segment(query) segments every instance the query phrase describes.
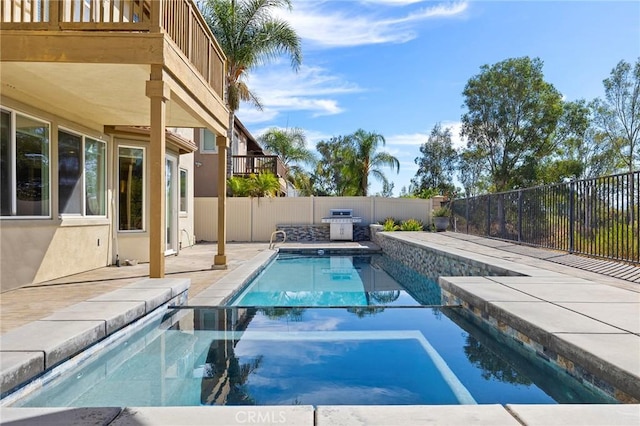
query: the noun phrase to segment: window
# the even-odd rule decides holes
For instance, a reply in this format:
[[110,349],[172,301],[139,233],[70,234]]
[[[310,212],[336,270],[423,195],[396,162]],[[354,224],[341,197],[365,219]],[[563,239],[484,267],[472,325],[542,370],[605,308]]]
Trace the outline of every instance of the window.
[[59,214],[82,214],[82,165],[83,161],[82,148],[82,137],[62,131],[58,131],[58,155],[59,167],[58,171],[59,199]]
[[0,110],[0,117],[0,215],[5,216],[50,216],[50,177],[49,160],[50,156],[49,139],[49,124],[14,112]]
[[179,185],[180,183],[180,196],[179,209],[180,213],[188,213],[188,172],[184,169],[180,169],[180,177],[179,175],[180,180]]
[[100,216],[106,216],[106,143],[85,137],[85,145],[84,149],[85,157],[85,198],[86,196],[85,214],[89,216],[95,215]]
[[58,134],[58,162],[59,214],[69,214],[93,216],[105,216],[106,212],[105,200],[106,194],[105,180],[106,168],[106,147],[104,142],[60,130]]
[[200,152],[207,154],[217,154],[218,151],[216,143],[216,136],[212,132],[207,129],[201,129],[200,136]]
[[124,231],[139,231],[144,230],[144,208],[143,204],[144,196],[144,157],[145,153],[144,148],[128,147],[121,146],[119,149],[118,177],[119,175],[119,230]]
[[232,134],[232,140],[231,147],[232,155],[240,155],[240,138],[238,132],[234,130]]

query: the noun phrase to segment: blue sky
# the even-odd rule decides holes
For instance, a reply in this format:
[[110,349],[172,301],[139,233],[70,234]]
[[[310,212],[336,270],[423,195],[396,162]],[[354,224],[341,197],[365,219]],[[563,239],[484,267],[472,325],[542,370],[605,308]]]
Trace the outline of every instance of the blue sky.
[[[478,1],[444,2],[416,0],[293,0],[293,11],[278,13],[295,28],[303,42],[303,65],[297,73],[293,72],[287,58],[252,71],[247,82],[263,103],[263,110],[259,111],[248,105],[241,105],[238,116],[254,135],[258,136],[269,127],[298,127],[304,129],[311,149],[318,141],[349,134],[360,128],[382,134],[388,143],[382,148],[400,160],[400,174],[385,169],[388,179],[394,183],[396,196],[403,186],[408,186],[417,169],[414,159],[420,155],[419,148],[437,122],[453,127],[454,139],[458,147],[465,144],[459,137],[460,117],[464,112],[462,92],[468,80],[479,73],[480,67],[514,57],[540,57],[543,61],[545,79],[556,87],[567,100],[590,99],[603,96],[602,81],[620,60],[634,63],[640,55],[640,1]],[[381,191],[381,184],[373,179],[370,194]]]

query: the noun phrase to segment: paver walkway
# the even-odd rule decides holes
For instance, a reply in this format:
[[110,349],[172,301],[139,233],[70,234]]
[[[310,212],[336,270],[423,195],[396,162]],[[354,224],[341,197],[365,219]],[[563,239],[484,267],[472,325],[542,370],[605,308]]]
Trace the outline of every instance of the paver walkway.
[[[0,294],[0,334],[28,323],[48,316],[61,309],[125,286],[148,276],[149,264],[139,264],[134,266],[107,267],[5,292]],[[189,295],[193,297],[251,259],[260,252],[268,249],[268,243],[230,243],[225,247],[228,260],[228,270],[211,270],[213,257],[217,252],[217,244],[200,244],[183,249],[178,256],[170,256],[165,259],[166,277],[182,277],[191,279]]]

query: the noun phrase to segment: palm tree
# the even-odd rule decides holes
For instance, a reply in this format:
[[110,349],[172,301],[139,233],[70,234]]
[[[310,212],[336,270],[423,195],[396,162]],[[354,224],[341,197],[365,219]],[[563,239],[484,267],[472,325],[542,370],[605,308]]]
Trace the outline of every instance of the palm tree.
[[350,165],[349,169],[354,175],[358,181],[357,195],[367,196],[369,184],[369,175],[372,175],[384,183],[388,183],[387,179],[380,167],[389,167],[399,172],[400,165],[398,159],[392,155],[386,152],[376,152],[380,144],[385,145],[386,141],[382,135],[374,132],[368,132],[362,129],[358,129],[350,138],[352,142],[355,154],[350,160]]
[[205,0],[202,4],[202,14],[227,57],[226,80],[226,100],[229,111],[228,141],[232,141],[233,128],[235,112],[239,109],[240,101],[249,101],[261,110],[261,104],[257,96],[250,91],[244,80],[251,70],[272,60],[283,54],[290,55],[292,68],[297,71],[302,61],[300,39],[294,30],[286,21],[275,18],[271,15],[272,10],[284,7],[291,9],[291,0]]
[[313,154],[306,146],[306,137],[303,130],[298,128],[286,129],[271,128],[261,135],[258,139],[266,150],[278,156],[288,171],[285,178],[293,183],[292,179],[294,174],[302,170],[297,163],[312,164],[316,160]]

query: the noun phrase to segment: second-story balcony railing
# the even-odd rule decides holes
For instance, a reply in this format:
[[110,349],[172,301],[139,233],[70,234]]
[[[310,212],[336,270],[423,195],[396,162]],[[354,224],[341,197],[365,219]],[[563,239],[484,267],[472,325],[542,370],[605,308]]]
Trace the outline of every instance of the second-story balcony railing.
[[213,90],[223,99],[224,55],[221,49],[193,0],[0,0],[0,26],[3,30],[88,31],[156,33],[162,31],[168,35]]
[[277,155],[234,155],[232,158],[232,175],[245,176],[252,174],[258,174],[264,172],[269,172],[279,177],[284,178],[286,175],[286,167]]

